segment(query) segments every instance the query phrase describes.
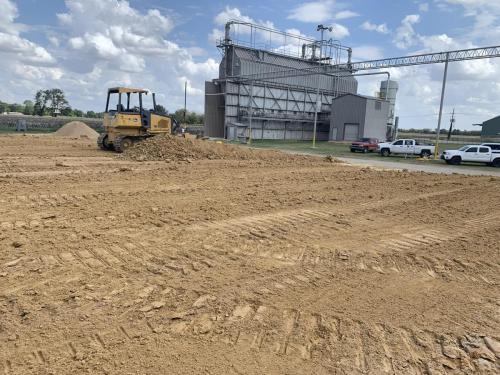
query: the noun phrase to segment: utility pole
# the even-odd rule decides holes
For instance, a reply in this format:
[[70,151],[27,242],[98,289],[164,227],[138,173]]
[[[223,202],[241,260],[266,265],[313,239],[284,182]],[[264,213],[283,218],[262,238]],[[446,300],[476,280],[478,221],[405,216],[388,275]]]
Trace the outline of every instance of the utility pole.
[[446,56],[444,72],[443,78],[441,95],[438,121],[438,125],[436,137],[436,143],[435,148],[434,159],[438,158],[439,149],[439,145],[441,126],[442,115],[443,107],[445,92],[447,77],[449,58],[449,53],[446,53]]
[[455,108],[453,108],[452,115],[450,119],[450,125],[448,133],[447,140],[450,141],[452,133],[453,127],[453,126],[455,122],[454,114]]
[[[317,79],[317,84],[316,101],[314,118],[313,135],[312,148],[316,148],[316,136],[317,122],[318,112],[321,108],[321,99],[319,94],[320,88],[320,78],[321,76],[319,71]],[[326,27],[322,25],[318,25],[316,30],[321,32],[320,49],[319,59],[318,61],[320,66],[321,66],[324,35],[324,31],[328,29],[331,33],[333,29],[332,27]]]

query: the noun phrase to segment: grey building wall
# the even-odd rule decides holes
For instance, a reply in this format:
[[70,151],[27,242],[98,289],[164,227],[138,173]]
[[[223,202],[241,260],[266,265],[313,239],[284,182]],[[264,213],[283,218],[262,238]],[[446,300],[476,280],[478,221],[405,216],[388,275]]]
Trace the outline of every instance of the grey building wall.
[[331,115],[331,123],[329,135],[329,140],[337,141],[344,140],[344,132],[346,124],[359,124],[360,132],[361,132],[364,124],[366,111],[366,98],[355,95],[344,95],[333,100]]
[[204,125],[204,136],[223,138],[225,136],[224,131],[224,96],[221,90],[221,85],[217,85],[209,81],[205,81],[205,102]]
[[366,104],[365,120],[362,132],[362,137],[376,138],[382,141],[386,140],[387,128],[387,120],[391,114],[389,114],[390,108],[390,102],[376,99],[367,99]]
[[500,138],[500,116],[496,117],[484,122],[482,127],[481,136],[483,138]]
[[345,130],[346,126],[358,124],[358,138],[364,137],[377,138],[380,140],[386,140],[387,122],[389,112],[390,102],[374,98],[357,95],[347,94],[333,100],[330,125],[329,140],[336,141],[341,141],[346,139]]

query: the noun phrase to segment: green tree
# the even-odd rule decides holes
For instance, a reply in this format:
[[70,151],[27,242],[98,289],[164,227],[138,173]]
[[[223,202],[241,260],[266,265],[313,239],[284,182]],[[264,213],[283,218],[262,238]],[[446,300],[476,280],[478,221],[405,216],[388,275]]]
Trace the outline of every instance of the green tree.
[[34,103],[30,100],[25,100],[23,103],[24,107],[23,114],[28,115],[33,115],[34,113]]
[[76,109],[75,109],[71,112],[73,112],[73,116],[78,117],[84,117],[84,112],[80,110]]
[[18,112],[22,113],[24,110],[24,106],[23,106],[20,104],[14,103],[9,105],[9,112]]
[[[199,124],[203,123],[203,115],[200,115],[196,113],[197,112],[186,111],[186,118],[185,123],[188,124]],[[181,124],[184,123],[184,109],[179,109],[175,111],[175,112],[172,116],[177,122]]]
[[36,93],[35,97],[34,112],[39,115],[43,115],[47,114],[48,109],[50,109],[50,114],[62,113],[62,111],[68,112],[67,108],[70,107],[68,101],[66,100],[64,92],[60,89],[54,88],[56,89],[44,90],[40,90]]
[[49,100],[48,95],[48,90],[38,90],[35,96],[34,113],[40,116],[41,116],[45,115],[46,111],[47,104]]
[[54,114],[68,108],[69,104],[65,97],[65,96],[64,92],[60,89],[50,89],[52,90],[47,90],[48,99],[50,102],[50,106],[52,114]]
[[168,112],[164,106],[159,104],[156,104],[156,106],[155,110],[158,114],[162,114],[167,115],[168,113]]
[[9,109],[9,104],[4,102],[0,101],[0,113],[3,113],[8,111]]

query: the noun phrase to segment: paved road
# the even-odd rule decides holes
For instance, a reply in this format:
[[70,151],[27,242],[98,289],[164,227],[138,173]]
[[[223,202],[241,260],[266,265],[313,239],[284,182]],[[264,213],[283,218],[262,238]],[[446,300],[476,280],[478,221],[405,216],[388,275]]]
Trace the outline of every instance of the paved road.
[[368,159],[360,158],[336,157],[340,160],[355,165],[367,165],[377,167],[393,169],[406,169],[410,171],[422,171],[432,173],[450,174],[455,173],[467,175],[487,175],[500,177],[500,168],[489,167],[484,165],[471,166],[467,165],[456,166],[429,164],[422,160],[422,164],[411,163],[407,163],[400,161],[376,160],[372,158]]

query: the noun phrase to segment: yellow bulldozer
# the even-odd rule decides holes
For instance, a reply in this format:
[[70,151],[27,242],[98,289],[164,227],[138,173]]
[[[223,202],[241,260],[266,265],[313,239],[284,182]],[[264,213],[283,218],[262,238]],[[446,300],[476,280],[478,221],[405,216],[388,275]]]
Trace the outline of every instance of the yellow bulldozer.
[[121,87],[117,87],[108,89],[106,108],[103,121],[104,131],[99,137],[97,141],[98,146],[104,150],[113,150],[120,153],[135,143],[150,137],[161,134],[170,134],[176,131],[178,126],[174,119],[167,115],[159,112],[156,102],[155,94],[151,93],[152,105],[152,109],[147,109],[145,105],[146,97],[149,93],[149,90]]

